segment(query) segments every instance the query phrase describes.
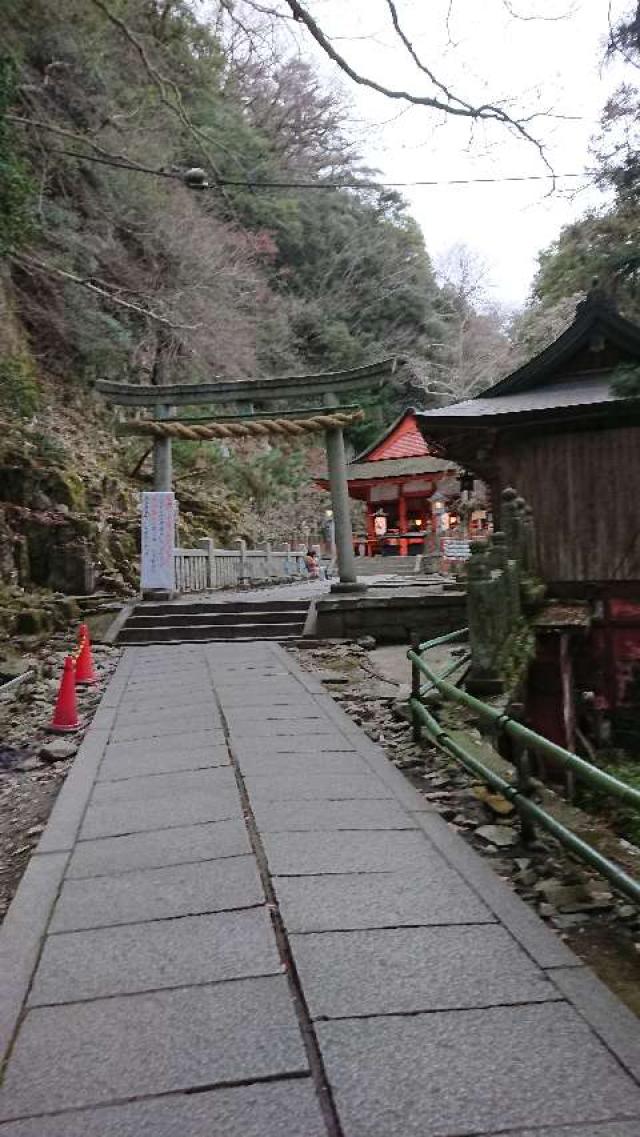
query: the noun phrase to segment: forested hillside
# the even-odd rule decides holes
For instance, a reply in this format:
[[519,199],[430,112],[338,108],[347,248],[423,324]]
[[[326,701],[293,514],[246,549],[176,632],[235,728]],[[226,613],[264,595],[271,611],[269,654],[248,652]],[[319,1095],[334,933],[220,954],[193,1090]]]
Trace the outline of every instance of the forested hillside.
[[[0,523],[0,567],[5,583],[56,587],[71,574],[81,592],[85,562],[97,556],[100,582],[111,586],[129,573],[135,527],[134,493],[149,475],[142,443],[114,443],[112,417],[90,390],[96,377],[155,383],[351,367],[388,355],[401,355],[424,401],[455,396],[489,383],[503,362],[505,340],[498,316],[478,313],[462,281],[437,281],[422,234],[398,193],[375,187],[375,172],[364,168],[349,107],[340,89],[329,89],[298,55],[281,49],[276,32],[243,35],[224,0],[197,8],[180,0],[31,0],[0,0],[0,244],[4,258],[0,281],[0,398],[3,519]],[[226,540],[237,534],[284,537],[278,505],[299,497],[298,519],[313,524],[318,505],[302,488],[318,455],[238,452],[230,456],[186,445],[175,449],[186,523]],[[396,409],[387,404],[370,430]]]
[[[11,31],[2,76],[9,193],[4,205],[3,242],[12,246],[12,273],[20,314],[30,333],[35,357],[50,370],[83,383],[97,375],[150,381],[159,369],[170,369],[173,381],[217,373],[232,377],[297,367],[341,367],[397,351],[428,359],[430,342],[444,339],[437,287],[422,236],[397,194],[367,188],[341,191],[286,188],[286,182],[325,185],[335,181],[367,181],[348,131],[349,116],[340,95],[324,92],[310,69],[298,59],[254,59],[250,52],[225,51],[215,23],[199,23],[187,4],[72,0],[61,9],[42,0],[26,5],[3,0],[3,26]],[[199,193],[186,187],[182,175],[193,166],[204,168],[211,187]],[[277,182],[282,188],[256,190],[227,182]]]

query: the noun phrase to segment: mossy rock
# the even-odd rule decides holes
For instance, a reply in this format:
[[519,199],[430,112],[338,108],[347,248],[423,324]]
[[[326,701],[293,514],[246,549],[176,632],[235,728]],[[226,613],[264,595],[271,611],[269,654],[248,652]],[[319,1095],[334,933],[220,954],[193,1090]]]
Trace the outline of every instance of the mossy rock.
[[15,609],[7,607],[0,607],[0,636],[5,638],[13,635],[15,631],[16,617]]
[[26,608],[16,613],[15,620],[15,632],[19,635],[38,635],[51,630],[53,621],[51,615],[46,609],[40,608]]
[[69,598],[61,598],[52,602],[52,615],[56,628],[63,629],[80,619],[80,608],[76,601]]
[[85,489],[81,480],[73,471],[58,469],[46,466],[41,467],[27,461],[23,463],[4,464],[0,469],[0,484],[2,488],[2,499],[28,508],[41,510],[48,507],[49,502],[53,505],[63,505],[73,512],[83,512],[86,507],[86,498]]
[[83,513],[86,508],[86,493],[84,485],[76,473],[67,469],[62,470],[49,468],[39,470],[38,488],[50,498],[55,506],[60,505],[66,506],[72,513]]
[[0,358],[0,403],[4,410],[12,413],[21,418],[29,418],[37,411],[40,394],[33,361],[27,352],[23,350],[20,354],[4,355]]
[[0,483],[3,500],[19,505],[28,507],[30,502],[37,487],[37,478],[35,470],[29,465],[4,464],[0,468]]

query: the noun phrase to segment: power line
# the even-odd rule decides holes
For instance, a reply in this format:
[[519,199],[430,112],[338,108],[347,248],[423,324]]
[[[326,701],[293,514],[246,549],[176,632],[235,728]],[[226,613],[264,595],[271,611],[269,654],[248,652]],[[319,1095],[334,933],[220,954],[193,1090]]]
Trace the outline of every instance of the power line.
[[[545,182],[589,177],[588,171],[551,174],[490,176],[466,178],[430,179],[408,181],[354,180],[334,182],[320,181],[291,181],[279,180],[261,181],[250,179],[215,178],[214,182],[192,187],[201,190],[213,190],[226,187],[245,188],[252,191],[285,189],[300,190],[320,190],[410,188],[510,183]],[[163,170],[96,155],[83,154],[73,151],[54,149],[53,153],[76,159],[110,166],[130,172],[148,174],[184,183],[186,177],[178,172]]]
[[252,189],[288,188],[301,189],[343,189],[347,188],[366,189],[428,187],[516,182],[545,181],[553,181],[563,178],[577,178],[585,176],[585,172],[579,173],[546,174],[536,175],[512,175],[488,177],[419,180],[393,182],[385,181],[315,182],[282,182],[278,181],[260,182],[237,180],[218,179],[215,184],[245,187]]

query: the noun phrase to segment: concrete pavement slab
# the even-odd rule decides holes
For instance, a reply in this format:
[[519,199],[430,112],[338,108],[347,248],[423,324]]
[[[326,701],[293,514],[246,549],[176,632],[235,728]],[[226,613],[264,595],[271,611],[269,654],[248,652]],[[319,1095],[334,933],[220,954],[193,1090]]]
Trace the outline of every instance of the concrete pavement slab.
[[415,822],[391,800],[348,799],[350,800],[254,801],[253,807],[256,824],[260,833],[293,833],[307,831],[400,830],[411,830],[416,828]]
[[[280,706],[287,707],[299,701],[301,697],[301,691],[290,687],[261,686],[254,689],[248,688],[247,685],[228,688],[215,684],[216,694],[225,713],[234,711],[240,713],[245,706],[256,707],[259,711],[265,708]],[[304,691],[302,695],[304,699]]]
[[560,991],[591,1024],[603,1040],[624,1063],[627,1069],[640,1081],[640,1031],[637,1017],[629,1008],[622,1006],[611,992],[588,968],[572,966],[551,969],[548,974]]
[[264,897],[254,857],[239,857],[226,860],[212,861],[131,872],[88,879],[70,879],[65,881],[52,918],[50,929],[55,932],[174,918],[178,916],[245,908],[262,904]]
[[211,684],[209,675],[195,675],[183,670],[178,670],[175,674],[159,675],[146,674],[142,672],[132,674],[127,684],[122,697],[123,701],[131,702],[137,699],[143,700],[147,698],[155,700],[161,696],[178,700],[182,698],[187,699],[191,694],[206,695],[211,694]]
[[230,758],[227,746],[212,746],[199,749],[183,749],[178,738],[174,750],[157,752],[154,739],[148,746],[146,753],[133,756],[129,753],[113,753],[107,748],[98,772],[98,781],[108,781],[189,770],[211,769],[230,765]]
[[132,741],[188,733],[192,729],[213,731],[218,735],[217,742],[221,744],[224,740],[218,715],[209,709],[202,709],[188,715],[176,709],[171,716],[161,719],[154,716],[148,720],[140,721],[125,720],[119,717],[111,734],[111,740],[118,742]]
[[0,1062],[8,1050],[40,952],[42,942],[63,876],[68,853],[53,853],[45,856],[34,856],[29,863],[4,920],[0,934]]
[[0,1124],[0,1137],[45,1137],[44,1125],[47,1137],[268,1137],[328,1137],[311,1078],[299,1078],[192,1094],[172,1094],[159,1098],[87,1110]]
[[294,935],[291,940],[295,962],[311,1015],[316,1019],[404,1013],[558,1000],[562,996],[541,968],[536,967],[507,932],[497,925],[486,924],[475,926],[426,927]]
[[213,695],[211,687],[198,696],[192,694],[178,699],[167,691],[151,698],[138,698],[121,702],[118,709],[117,721],[120,725],[124,719],[128,722],[147,721],[159,716],[160,722],[169,716],[167,712],[186,714],[196,713],[202,710],[209,710],[217,712],[217,708],[213,701]]
[[208,718],[220,722],[220,716],[216,705],[213,701],[213,693],[209,692],[207,699],[195,703],[167,698],[163,707],[146,706],[139,703],[134,706],[124,707],[120,706],[116,713],[115,730],[119,730],[126,725],[141,725],[151,723],[164,724],[171,721],[176,715],[182,718],[190,717],[195,724]]
[[269,915],[265,908],[203,915],[52,935],[47,938],[28,1002],[30,1006],[81,1001],[109,996],[280,973],[281,964]]
[[274,883],[282,914],[289,933],[388,927],[477,923],[494,921],[493,915],[470,888],[440,859],[436,857],[422,865],[418,871],[414,863],[408,871],[366,873],[360,872],[350,875],[279,877]]
[[228,765],[217,768],[192,771],[170,772],[128,778],[128,779],[97,783],[94,788],[91,801],[98,804],[115,801],[145,801],[153,798],[178,797],[187,794],[215,795],[236,789],[236,781],[234,771]]
[[147,739],[118,742],[111,740],[104,755],[111,757],[146,757],[152,749],[158,755],[166,753],[171,754],[179,751],[185,754],[213,747],[226,745],[225,740],[220,738],[220,729],[198,729],[187,732],[183,736],[169,735],[156,737],[151,741]]
[[194,657],[176,652],[176,656],[171,655],[170,660],[144,661],[139,659],[134,662],[127,687],[144,683],[150,684],[154,682],[203,683],[208,679],[207,669],[203,660],[194,659]]
[[[346,750],[322,750],[315,755],[307,751],[303,754],[275,754],[261,748],[252,754],[245,754],[239,764],[244,779],[255,778],[290,780],[298,785],[314,778],[340,779],[362,777],[367,773],[367,768],[356,754],[351,754]],[[334,797],[340,797],[337,791]]]
[[325,754],[356,754],[357,752],[349,742],[341,738],[326,738],[326,736],[293,738],[287,737],[263,737],[246,739],[238,737],[237,731],[233,734],[232,743],[241,767],[246,759],[250,759],[259,754],[267,756],[286,755],[293,757],[317,756]]
[[272,703],[264,707],[251,706],[234,708],[225,707],[225,714],[232,731],[237,723],[243,724],[249,722],[257,723],[256,730],[264,722],[291,722],[308,724],[309,731],[313,730],[313,724],[326,721],[313,705],[301,705],[297,707],[291,704],[278,706]]
[[0,1097],[0,1117],[9,1118],[142,1096],[301,1072],[308,1067],[285,976],[271,977],[99,1000],[93,1002],[34,1009],[27,1014],[9,1063]]
[[329,740],[339,743],[343,740],[343,736],[337,733],[331,724],[324,720],[312,723],[313,729],[303,721],[289,720],[262,720],[257,727],[255,722],[245,721],[239,721],[233,727],[231,732],[232,740],[236,738],[243,741],[252,740],[257,737],[267,739],[280,738],[290,740],[288,744],[294,746],[297,739],[303,739],[307,737],[319,740],[326,746]]
[[125,693],[120,701],[118,709],[122,713],[134,715],[142,715],[156,712],[161,713],[167,708],[168,704],[173,703],[181,708],[215,705],[215,701],[211,684],[208,682],[195,688],[191,686],[185,691],[181,690],[179,696],[173,696],[169,686],[143,694],[139,692]]
[[339,836],[329,833],[288,833],[266,834],[263,839],[271,873],[275,875],[309,875],[391,872],[395,869],[406,869],[410,866],[419,870],[433,853],[421,833],[410,831],[368,832],[342,832]]
[[67,878],[79,878],[111,875],[121,872],[239,856],[252,852],[244,820],[232,820],[154,831],[138,834],[79,842],[72,853],[67,870]]
[[304,763],[301,768],[300,761],[295,761],[281,773],[276,762],[271,768],[272,772],[268,774],[257,773],[245,775],[245,781],[254,807],[262,801],[283,802],[288,801],[297,802],[319,800],[333,801],[354,799],[361,800],[385,799],[394,802],[389,789],[369,774],[360,775],[342,771],[343,762],[339,762],[331,773],[315,773],[322,768],[322,764]]
[[204,796],[199,793],[181,795],[175,798],[161,798],[144,801],[120,801],[91,804],[87,810],[80,834],[80,840],[195,824],[205,822],[234,819],[243,816],[238,792],[229,790],[222,793]]
[[304,698],[306,693],[299,683],[289,675],[273,675],[257,674],[254,679],[244,668],[238,668],[237,672],[232,672],[229,668],[217,673],[213,671],[210,676],[220,699],[246,692],[245,701],[256,696],[265,695],[271,696],[277,694],[296,699]]
[[[294,706],[299,698],[299,692],[293,690],[277,695],[270,692],[251,692],[251,705],[256,708],[271,707],[277,707],[288,708]],[[247,703],[246,686],[239,683],[236,687],[222,687],[216,684],[216,692],[225,711],[230,710],[241,709]]]
[[638,1118],[640,1129],[640,1089],[571,1007],[562,1002],[531,1005],[374,1018],[316,1024],[321,1050],[343,1127],[350,1137],[418,1137],[507,1131],[518,1127],[584,1123],[617,1118]]

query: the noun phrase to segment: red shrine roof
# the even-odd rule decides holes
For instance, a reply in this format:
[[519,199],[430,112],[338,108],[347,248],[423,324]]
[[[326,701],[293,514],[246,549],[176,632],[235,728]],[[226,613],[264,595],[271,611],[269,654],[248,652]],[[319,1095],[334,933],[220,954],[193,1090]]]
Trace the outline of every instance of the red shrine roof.
[[[386,433],[347,465],[348,488],[354,497],[362,497],[366,492],[367,485],[386,479],[391,479],[398,482],[423,475],[438,475],[456,470],[455,463],[450,460],[432,456],[430,449],[418,429],[415,409],[409,408],[387,429]],[[316,479],[316,483],[323,488],[329,488],[326,477]]]
[[384,436],[356,457],[355,461],[359,463],[363,461],[372,462],[391,459],[421,457],[428,456],[430,452],[426,443],[418,428],[414,409],[408,409],[392,425]]
[[417,425],[415,409],[411,408],[404,412],[388,429],[384,435],[355,458],[347,467],[348,483],[381,479],[440,473],[455,468],[455,464],[448,460],[432,456],[428,445],[422,436]]

